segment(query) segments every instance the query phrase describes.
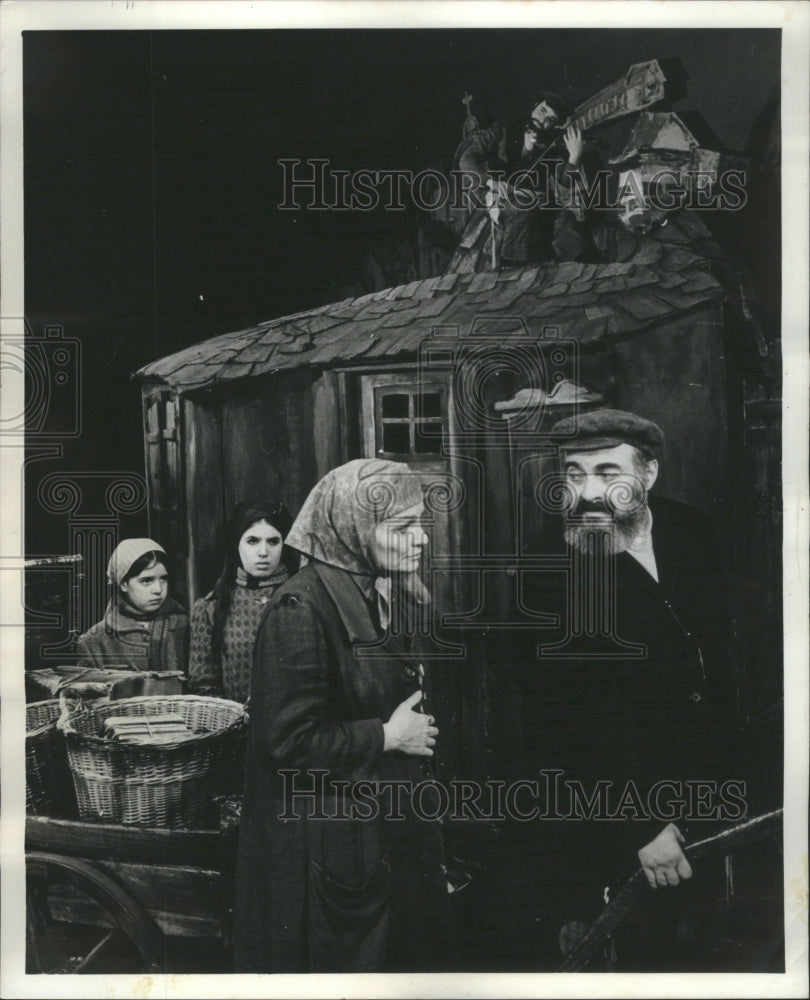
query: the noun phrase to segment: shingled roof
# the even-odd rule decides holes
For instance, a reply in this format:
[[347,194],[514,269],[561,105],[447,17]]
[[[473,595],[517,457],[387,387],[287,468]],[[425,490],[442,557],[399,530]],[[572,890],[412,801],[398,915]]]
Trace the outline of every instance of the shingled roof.
[[293,368],[390,361],[414,356],[433,326],[457,326],[462,337],[477,318],[522,317],[531,331],[558,324],[567,336],[585,344],[603,337],[630,335],[723,296],[723,287],[710,271],[711,262],[725,255],[699,219],[684,211],[651,237],[644,238],[632,258],[624,263],[589,264],[570,262],[488,272],[446,274],[308,310],[212,338],[154,362],[134,373],[136,379],[161,382],[183,392]]

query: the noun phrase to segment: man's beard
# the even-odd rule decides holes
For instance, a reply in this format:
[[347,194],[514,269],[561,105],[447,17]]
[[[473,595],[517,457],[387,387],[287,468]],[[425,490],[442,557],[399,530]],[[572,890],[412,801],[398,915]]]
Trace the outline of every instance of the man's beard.
[[[615,555],[626,550],[629,544],[646,524],[648,517],[648,509],[645,495],[634,494],[634,504],[630,510],[613,510],[602,502],[581,501],[574,509],[568,513],[564,533],[565,541],[571,546],[588,553],[603,552],[607,555]],[[587,518],[583,516],[589,513],[598,513],[605,516],[598,518]]]
[[548,122],[539,122],[536,120],[532,119],[529,125],[529,130],[535,134],[536,140],[547,139],[555,133],[556,129],[556,125]]

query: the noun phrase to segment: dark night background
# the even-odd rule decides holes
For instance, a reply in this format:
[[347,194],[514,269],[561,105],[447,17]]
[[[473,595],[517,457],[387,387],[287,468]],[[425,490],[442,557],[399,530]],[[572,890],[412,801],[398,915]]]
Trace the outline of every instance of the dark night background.
[[[129,375],[143,364],[211,336],[330,301],[357,275],[368,247],[407,234],[412,221],[403,213],[282,212],[281,157],[327,157],[333,168],[420,168],[450,159],[462,132],[464,91],[474,94],[473,111],[484,121],[523,115],[543,88],[559,89],[575,104],[626,72],[632,62],[677,60],[685,72],[685,95],[673,108],[697,111],[725,148],[752,152],[778,104],[780,33],[775,30],[474,30],[428,31],[171,31],[25,32],[24,40],[25,315],[35,333],[54,323],[82,343],[82,435],[64,444],[63,457],[28,464],[28,497],[45,474],[60,470],[143,471],[140,389]],[[778,331],[779,255],[778,192],[762,190],[741,218],[719,220],[733,249],[752,273],[765,314]],[[28,501],[27,552],[29,556],[66,552],[65,515],[49,515]],[[147,532],[144,511],[122,526],[122,534]]]

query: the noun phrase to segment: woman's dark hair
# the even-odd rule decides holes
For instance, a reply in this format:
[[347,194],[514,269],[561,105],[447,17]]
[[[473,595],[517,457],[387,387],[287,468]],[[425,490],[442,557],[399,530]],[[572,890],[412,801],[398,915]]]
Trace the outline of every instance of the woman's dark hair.
[[168,568],[167,563],[167,556],[163,551],[153,550],[143,554],[133,563],[120,583],[124,583],[133,578],[139,575],[145,570],[150,568],[158,563]]
[[[274,501],[247,501],[236,507],[227,524],[225,534],[225,550],[223,568],[213,588],[212,594],[213,608],[212,650],[216,659],[222,655],[224,628],[232,603],[237,571],[241,565],[238,548],[241,537],[253,524],[264,520],[271,524],[285,539],[292,525],[292,518],[283,503]],[[298,570],[299,556],[295,551],[284,546],[282,551],[281,562],[292,574]]]

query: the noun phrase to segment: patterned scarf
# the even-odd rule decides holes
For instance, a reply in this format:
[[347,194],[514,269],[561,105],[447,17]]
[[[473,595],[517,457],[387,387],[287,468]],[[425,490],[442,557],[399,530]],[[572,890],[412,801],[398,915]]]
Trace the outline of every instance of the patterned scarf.
[[290,572],[288,568],[281,562],[269,577],[260,579],[247,574],[241,566],[237,568],[235,582],[236,586],[245,588],[251,590],[258,589],[262,589],[270,587],[275,588],[279,586],[289,578]]
[[[349,573],[368,599],[373,599],[375,590],[388,590],[386,585],[377,586],[376,581],[387,579],[389,575],[377,565],[375,533],[377,525],[424,500],[419,476],[405,464],[375,459],[361,459],[352,461],[330,471],[310,492],[285,542],[313,560]],[[396,590],[421,604],[428,604],[431,596],[418,576],[418,572],[397,575]]]

